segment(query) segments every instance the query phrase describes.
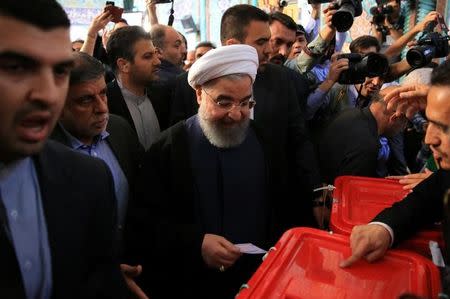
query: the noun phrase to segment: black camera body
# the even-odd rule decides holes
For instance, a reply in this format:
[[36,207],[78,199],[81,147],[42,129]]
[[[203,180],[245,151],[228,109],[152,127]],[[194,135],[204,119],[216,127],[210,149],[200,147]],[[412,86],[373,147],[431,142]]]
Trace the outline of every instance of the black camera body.
[[156,4],[168,3],[172,3],[174,1],[172,0],[156,0],[155,3]]
[[343,84],[360,84],[364,82],[367,77],[373,77],[382,76],[387,73],[389,68],[389,64],[388,60],[384,55],[376,53],[371,53],[364,55],[356,53],[350,53],[346,54],[341,54],[337,56],[337,59],[341,59],[346,58],[349,60],[349,68],[341,73],[338,80],[338,83]]
[[361,15],[362,13],[362,5],[361,0],[334,0],[336,1],[328,0],[308,0],[308,4],[312,4],[327,3],[332,2],[334,6],[337,10],[335,14],[333,15],[332,19],[332,23],[338,32],[343,32],[348,31],[351,27],[353,23],[353,19]]
[[381,4],[370,8],[370,12],[373,16],[373,23],[378,25],[382,25],[384,22],[386,17],[393,13],[395,11],[394,10],[393,6],[386,4]]
[[433,32],[434,27],[436,26],[436,22],[431,22],[424,31],[424,35],[417,41],[417,46],[412,47],[407,53],[406,56],[407,61],[411,67],[416,68],[423,67],[430,63],[433,58],[439,58],[447,56],[449,53],[449,37],[445,35],[445,36],[437,32]]

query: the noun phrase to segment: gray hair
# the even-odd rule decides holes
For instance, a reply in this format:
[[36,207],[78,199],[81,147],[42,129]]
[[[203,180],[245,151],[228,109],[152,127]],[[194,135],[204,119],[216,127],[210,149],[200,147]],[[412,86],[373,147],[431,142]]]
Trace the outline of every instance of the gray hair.
[[81,52],[74,52],[74,66],[71,72],[69,83],[70,86],[81,83],[97,79],[105,75],[105,71],[104,67],[100,61],[93,57],[85,53]]

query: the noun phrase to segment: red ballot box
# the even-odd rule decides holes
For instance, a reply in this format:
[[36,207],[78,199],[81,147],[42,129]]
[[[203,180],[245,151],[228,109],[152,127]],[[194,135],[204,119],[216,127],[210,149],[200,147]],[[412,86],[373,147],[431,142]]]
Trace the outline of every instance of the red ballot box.
[[428,298],[436,298],[441,289],[438,269],[427,259],[413,252],[398,250],[389,250],[383,258],[371,264],[362,259],[348,268],[340,268],[339,263],[344,259],[350,256],[349,240],[348,236],[334,234],[311,228],[295,228],[285,232],[249,281],[241,290],[237,297],[239,299],[332,299],[397,299],[401,294],[409,293]]
[[[399,184],[396,180],[351,176],[340,176],[335,181],[335,189],[333,193],[333,202],[330,220],[330,229],[335,233],[349,235],[352,229],[355,225],[366,224],[372,220],[375,216],[385,208],[390,207],[393,203],[402,199],[408,194],[408,191],[402,189],[403,185]],[[399,248],[411,250],[415,251],[425,256],[430,257],[429,242],[430,240],[438,242],[442,250],[444,245],[440,226],[436,226],[418,233],[415,237],[400,244]]]

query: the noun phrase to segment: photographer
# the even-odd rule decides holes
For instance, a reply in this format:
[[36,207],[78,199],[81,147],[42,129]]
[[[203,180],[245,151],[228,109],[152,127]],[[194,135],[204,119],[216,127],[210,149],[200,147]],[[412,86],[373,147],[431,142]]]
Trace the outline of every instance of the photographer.
[[437,11],[430,11],[427,15],[421,22],[417,23],[414,27],[399,38],[391,45],[388,47],[384,53],[388,58],[393,57],[400,54],[401,52],[408,43],[413,40],[415,36],[419,33],[424,31],[430,22],[437,21],[440,15]]
[[[377,38],[380,43],[382,43],[386,40],[386,36],[389,34],[394,41],[400,38],[403,34],[403,30],[404,22],[405,18],[401,8],[401,0],[393,0],[386,2],[382,0],[377,0],[377,6],[370,9],[373,15],[372,24],[372,29],[373,35]],[[389,41],[386,43],[390,44],[393,43]]]
[[[314,119],[311,124],[314,129],[319,130],[327,125],[330,119],[340,111],[346,108],[353,107],[363,107],[367,106],[368,100],[373,93],[379,91],[383,83],[382,78],[378,76],[372,78],[366,77],[363,84],[336,84],[342,71],[348,70],[348,59],[340,59],[332,62],[329,74],[326,80],[308,97],[307,104],[308,106],[306,115],[308,120]],[[365,54],[372,53],[379,53],[380,47],[378,42],[373,36],[363,36],[354,40],[350,45],[350,49],[351,53]]]
[[286,61],[284,65],[290,68],[303,74],[309,71],[319,62],[321,57],[325,54],[331,41],[335,37],[336,29],[332,23],[333,16],[337,10],[333,4],[331,4],[323,11],[325,18],[325,24],[315,39],[307,45],[307,47],[294,59]]

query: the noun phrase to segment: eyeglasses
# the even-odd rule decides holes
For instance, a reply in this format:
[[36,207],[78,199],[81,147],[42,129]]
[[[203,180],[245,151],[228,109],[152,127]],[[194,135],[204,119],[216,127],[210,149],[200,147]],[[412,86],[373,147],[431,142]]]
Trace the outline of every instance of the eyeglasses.
[[256,101],[251,98],[249,99],[244,100],[236,104],[235,104],[233,100],[226,99],[220,100],[215,99],[204,89],[202,89],[205,93],[218,108],[220,109],[228,112],[232,110],[236,107],[240,109],[251,109],[256,105]]

